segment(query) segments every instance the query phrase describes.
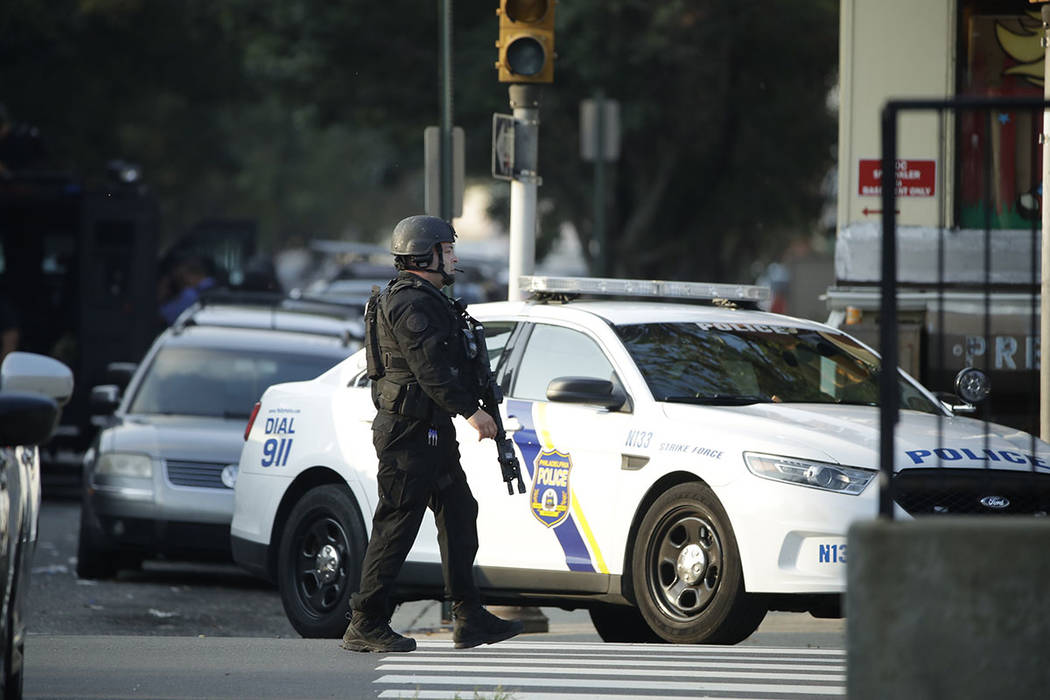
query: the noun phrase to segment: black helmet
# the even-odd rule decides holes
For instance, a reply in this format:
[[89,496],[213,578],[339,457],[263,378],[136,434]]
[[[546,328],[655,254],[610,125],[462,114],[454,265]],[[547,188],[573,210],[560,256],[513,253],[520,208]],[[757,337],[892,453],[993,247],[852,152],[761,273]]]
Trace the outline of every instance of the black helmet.
[[445,285],[454,284],[454,276],[445,271],[444,257],[441,243],[454,243],[456,234],[452,226],[441,218],[431,216],[417,215],[403,219],[394,227],[391,243],[391,251],[395,258],[395,267],[400,270],[421,270],[428,269],[434,261],[436,250],[437,268]]
[[456,237],[456,233],[451,225],[440,217],[417,215],[403,219],[394,228],[391,241],[391,253],[395,256],[409,256],[413,258],[425,257],[428,262],[435,245],[445,242],[454,243]]

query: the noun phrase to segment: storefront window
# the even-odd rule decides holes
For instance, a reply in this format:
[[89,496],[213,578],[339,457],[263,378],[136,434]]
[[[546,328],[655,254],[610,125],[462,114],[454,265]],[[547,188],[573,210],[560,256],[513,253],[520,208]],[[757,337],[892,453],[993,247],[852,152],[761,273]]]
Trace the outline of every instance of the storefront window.
[[[961,228],[1030,229],[1039,222],[1042,191],[1040,150],[1037,139],[1040,129],[1041,111],[980,111],[961,112],[958,123],[959,168],[957,220]],[[1042,25],[1039,9],[1024,0],[960,0],[958,94],[966,96],[1003,97],[1039,97],[1043,96],[1044,49],[1041,45]]]

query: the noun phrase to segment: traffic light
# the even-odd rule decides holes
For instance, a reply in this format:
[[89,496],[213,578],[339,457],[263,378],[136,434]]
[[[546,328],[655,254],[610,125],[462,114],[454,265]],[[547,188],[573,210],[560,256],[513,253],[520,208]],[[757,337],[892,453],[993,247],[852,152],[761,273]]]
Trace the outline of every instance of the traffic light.
[[496,44],[499,51],[499,59],[496,64],[499,82],[522,83],[553,83],[554,41],[554,0],[500,0],[499,14],[499,39]]

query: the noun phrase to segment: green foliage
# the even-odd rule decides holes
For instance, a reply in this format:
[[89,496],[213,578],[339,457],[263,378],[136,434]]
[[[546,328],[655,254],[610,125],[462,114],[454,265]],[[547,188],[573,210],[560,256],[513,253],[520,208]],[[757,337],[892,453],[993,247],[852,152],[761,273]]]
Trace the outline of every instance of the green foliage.
[[[93,178],[112,157],[139,162],[162,203],[163,222],[169,239],[205,216],[254,217],[272,245],[295,234],[373,238],[384,235],[398,218],[422,208],[422,128],[440,122],[439,4],[407,0],[323,2],[316,0],[47,0],[8,0],[0,5],[0,97],[15,117],[41,127],[54,167],[74,168]],[[563,221],[573,222],[586,246],[592,231],[592,166],[579,160],[578,102],[598,89],[621,102],[622,158],[609,168],[610,205],[606,218],[613,274],[643,277],[741,279],[752,261],[783,247],[787,238],[807,233],[820,205],[819,182],[831,163],[836,124],[825,103],[837,72],[837,0],[660,0],[574,0],[557,3],[555,83],[542,88],[540,139],[541,254]],[[492,184],[489,173],[492,112],[510,112],[506,87],[496,81],[497,0],[454,3],[454,120],[467,131],[467,178]],[[505,211],[506,184],[494,183],[498,211]]]
[[[564,33],[575,40],[560,51],[562,64],[581,67],[559,72],[559,95],[581,95],[601,86],[607,96],[621,100],[623,128],[622,158],[615,168],[615,192],[609,218],[612,267],[618,276],[739,281],[752,261],[785,244],[787,238],[806,233],[820,208],[820,180],[831,164],[836,120],[826,107],[827,95],[837,76],[837,2],[830,0],[804,3],[748,0],[677,0],[654,5],[643,0],[610,0],[600,3],[563,3]],[[589,171],[578,160],[547,159],[542,164],[545,180],[573,184],[575,192],[557,197],[556,217],[575,221],[585,240],[589,235]],[[554,112],[568,121],[574,118],[567,106]]]

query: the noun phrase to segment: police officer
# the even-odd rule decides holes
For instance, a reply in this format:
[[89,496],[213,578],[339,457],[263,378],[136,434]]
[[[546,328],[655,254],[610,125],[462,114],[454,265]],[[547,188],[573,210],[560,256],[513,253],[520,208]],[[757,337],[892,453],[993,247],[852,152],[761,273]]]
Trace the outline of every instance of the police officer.
[[479,406],[464,329],[452,302],[439,289],[453,283],[455,270],[454,229],[438,217],[413,216],[400,221],[393,231],[391,249],[399,272],[366,313],[366,344],[377,412],[373,425],[373,439],[379,462],[377,478],[379,502],[374,515],[372,533],[363,562],[360,588],[351,598],[352,615],[341,645],[347,650],[386,652],[415,650],[415,640],[393,632],[389,625],[391,588],[414,541],[427,506],[435,513],[446,595],[453,601],[455,648],[467,648],[508,639],[523,631],[522,622],[499,619],[483,608],[472,571],[478,544],[476,521],[478,509],[461,466],[452,415],[463,414],[482,440],[496,436],[495,420]]

